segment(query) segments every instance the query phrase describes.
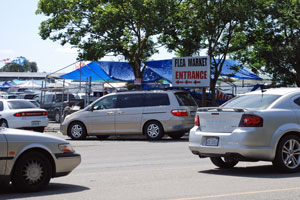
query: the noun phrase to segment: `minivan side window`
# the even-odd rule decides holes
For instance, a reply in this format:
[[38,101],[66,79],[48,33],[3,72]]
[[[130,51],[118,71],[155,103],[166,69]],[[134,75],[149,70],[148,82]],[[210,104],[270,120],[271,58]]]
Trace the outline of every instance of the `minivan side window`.
[[0,101],[0,111],[3,111],[4,108],[3,103],[4,102]]
[[144,94],[120,94],[118,95],[117,106],[118,108],[122,108],[139,107],[143,107],[144,105]]
[[176,92],[175,95],[177,99],[180,106],[197,106],[196,102],[195,101],[191,95],[189,93],[185,92]]
[[103,98],[102,98],[94,104],[93,105],[93,110],[97,110],[106,109],[116,108],[117,95],[113,95],[111,96],[107,96]]
[[170,105],[170,101],[168,95],[168,94],[152,93],[147,93],[146,95],[145,102],[145,106],[157,106]]

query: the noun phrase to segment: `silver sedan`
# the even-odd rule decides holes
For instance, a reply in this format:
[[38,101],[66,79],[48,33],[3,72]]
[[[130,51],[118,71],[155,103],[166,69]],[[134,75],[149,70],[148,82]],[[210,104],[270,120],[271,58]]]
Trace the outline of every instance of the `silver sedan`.
[[244,94],[237,97],[216,108],[199,108],[195,120],[195,126],[190,130],[189,141],[189,147],[192,153],[199,156],[200,158],[209,157],[213,164],[221,168],[229,168],[233,167],[240,161],[271,161],[276,168],[283,172],[295,172],[300,170],[300,88],[277,88],[275,89],[265,89]]
[[81,163],[81,156],[75,152],[69,143],[62,139],[49,135],[36,132],[14,129],[0,127],[0,182],[7,185],[10,181],[18,191],[25,192],[32,192],[44,189],[48,184],[51,178],[67,175]]

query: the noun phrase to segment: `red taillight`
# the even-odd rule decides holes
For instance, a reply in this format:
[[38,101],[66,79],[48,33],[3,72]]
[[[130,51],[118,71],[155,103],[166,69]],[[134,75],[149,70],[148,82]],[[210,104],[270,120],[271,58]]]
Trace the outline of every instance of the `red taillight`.
[[263,118],[260,117],[256,115],[250,114],[243,114],[241,120],[239,124],[239,127],[263,127]]
[[180,116],[180,117],[184,116],[188,116],[188,111],[185,109],[175,109],[170,112],[175,116]]
[[14,114],[15,117],[23,117],[38,116],[47,116],[48,114],[48,112],[41,111],[38,111],[34,112],[19,112]]
[[199,116],[197,115],[196,114],[195,119],[194,125],[196,126],[200,126]]

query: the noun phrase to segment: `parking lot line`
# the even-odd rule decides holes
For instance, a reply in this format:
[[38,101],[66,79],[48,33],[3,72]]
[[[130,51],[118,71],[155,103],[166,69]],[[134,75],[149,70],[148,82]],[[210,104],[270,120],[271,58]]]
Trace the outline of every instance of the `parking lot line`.
[[300,187],[294,187],[292,188],[282,188],[266,190],[256,191],[241,192],[235,193],[220,194],[216,195],[210,195],[194,197],[186,198],[171,199],[174,200],[199,200],[203,199],[218,198],[226,197],[237,196],[247,195],[256,194],[268,193],[275,192],[291,191],[294,190],[300,190]]

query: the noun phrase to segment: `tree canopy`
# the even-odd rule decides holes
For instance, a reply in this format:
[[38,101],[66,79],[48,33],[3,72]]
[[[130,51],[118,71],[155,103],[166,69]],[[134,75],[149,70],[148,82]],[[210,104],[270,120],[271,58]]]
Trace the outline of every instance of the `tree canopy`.
[[241,60],[244,62],[249,64],[256,71],[268,73],[272,77],[274,82],[286,85],[292,85],[296,83],[300,87],[300,8],[300,1],[296,0],[271,0],[269,1],[258,1],[259,7],[255,14],[256,23],[254,24],[252,28],[245,32],[241,32],[234,43],[242,48],[234,53],[234,58]]
[[68,43],[80,49],[78,59],[94,61],[99,59],[109,54],[118,55],[122,55],[132,66],[136,78],[142,78],[143,71],[141,68],[141,63],[157,52],[157,44],[153,41],[153,37],[161,33],[162,29],[167,22],[167,17],[175,0],[78,0],[40,0],[38,6],[36,13],[48,16],[49,18],[41,23],[40,30],[40,36],[44,39],[50,39],[54,41],[60,41],[62,45]]
[[184,1],[178,8],[178,11],[174,13],[174,18],[172,15],[169,19],[170,23],[164,30],[162,35],[159,40],[166,45],[168,49],[174,50],[180,56],[191,56],[195,55],[204,49],[207,49],[207,55],[212,59],[211,68],[211,72],[212,76],[210,85],[212,93],[212,104],[215,105],[215,91],[216,83],[219,77],[226,59],[232,51],[237,50],[232,47],[232,38],[238,33],[248,28],[248,23],[253,17],[253,11],[255,7],[255,2],[246,0],[192,0],[188,1]]

